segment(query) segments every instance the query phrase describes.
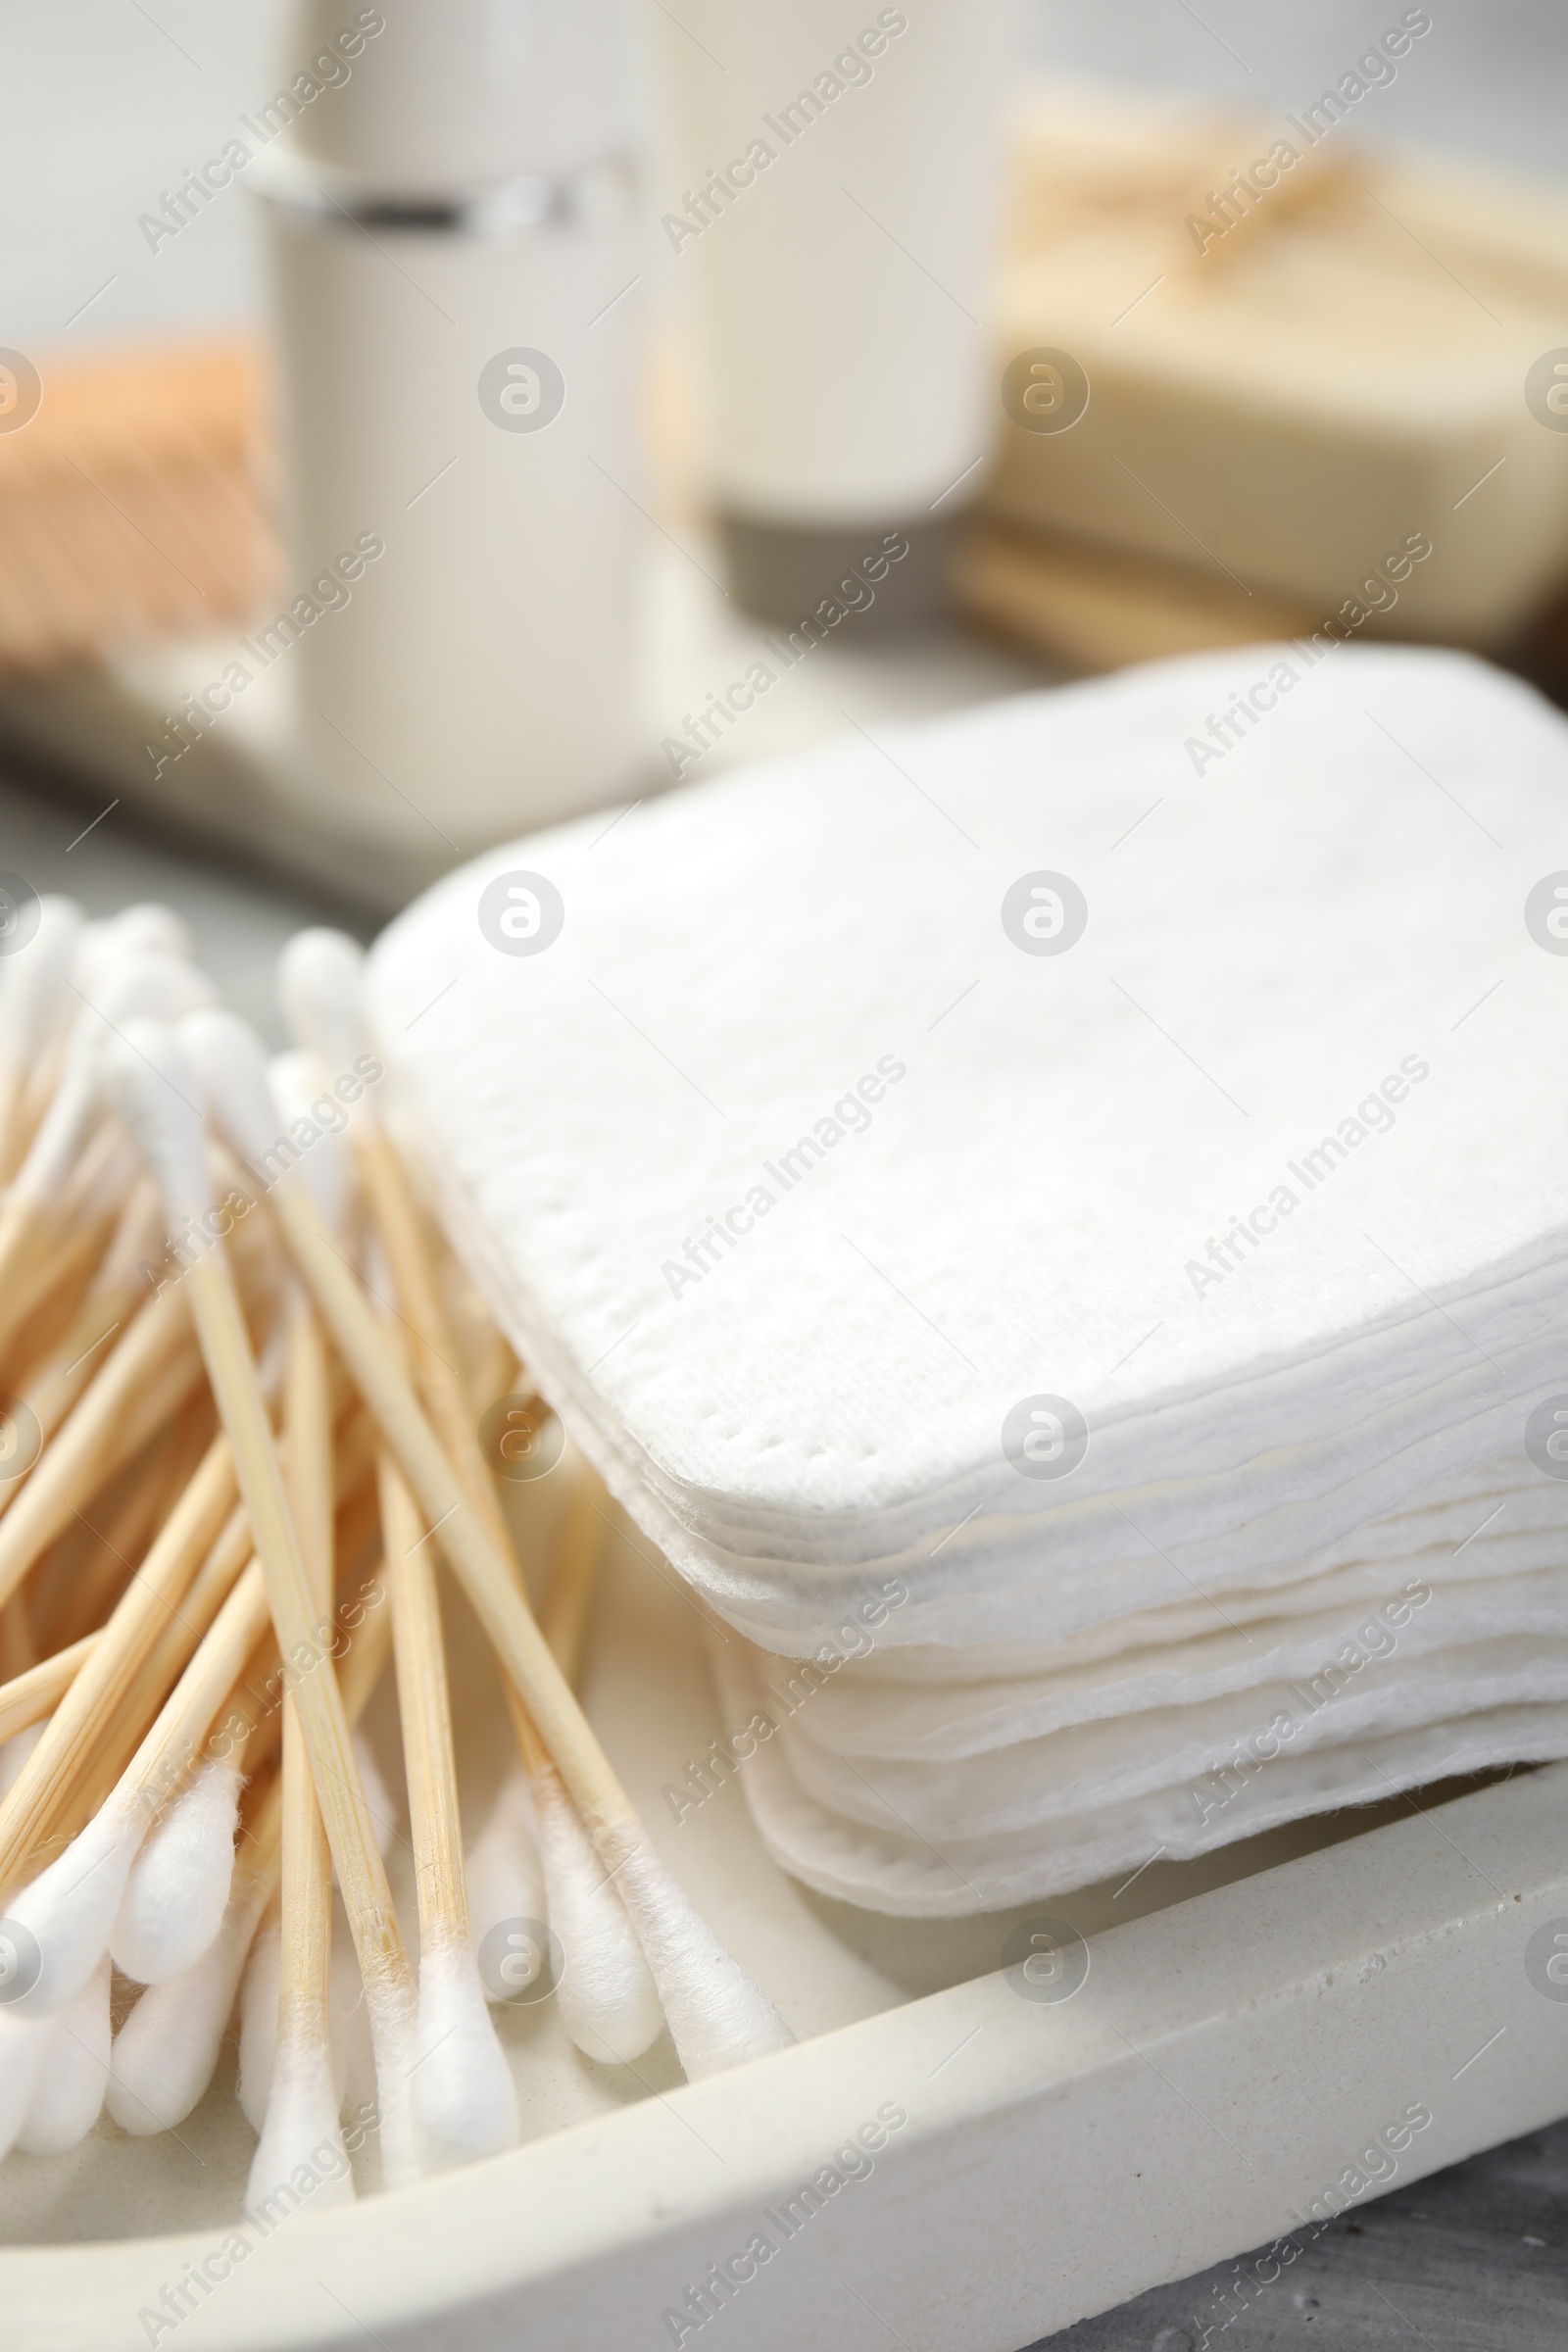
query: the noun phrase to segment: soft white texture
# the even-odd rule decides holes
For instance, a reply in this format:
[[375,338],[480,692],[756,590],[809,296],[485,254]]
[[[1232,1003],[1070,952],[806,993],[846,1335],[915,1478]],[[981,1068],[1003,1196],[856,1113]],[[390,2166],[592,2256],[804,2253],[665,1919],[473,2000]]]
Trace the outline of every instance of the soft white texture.
[[[326,2047],[320,2042],[290,2037],[277,2048],[264,2125],[248,2178],[246,2206],[269,2222],[295,2210],[323,2210],[354,2201],[354,2185],[338,2121],[337,2103]],[[316,2184],[307,2190],[299,2177],[302,2167]]]
[[563,1967],[556,1997],[566,2029],[577,2047],[600,2064],[627,2063],[639,2057],[662,2032],[664,2020],[654,1979],[625,1908],[556,1772],[547,1766],[535,1777],[534,1792],[550,1926],[563,1950]]
[[38,927],[25,950],[0,962],[0,1064],[27,1072],[48,1048],[60,1023],[76,1001],[69,987],[83,928],[83,913],[77,902],[54,893],[40,898]]
[[424,2152],[414,2106],[416,2019],[416,2004],[405,1984],[383,1980],[365,1983],[365,2006],[374,2063],[377,2137],[382,2186],[393,2189],[413,2184],[424,2171]]
[[341,1233],[347,1220],[353,1177],[346,1138],[347,1112],[331,1092],[324,1065],[311,1053],[297,1051],[273,1056],[268,1066],[268,1077],[280,1119],[280,1131],[296,1131],[302,1122],[318,1139],[302,1149],[298,1164],[301,1177],[328,1233]]
[[[1345,1571],[1382,1598],[1414,1515],[1446,1518],[1510,1457],[1509,1514],[1540,1506],[1528,1558],[1473,1520],[1452,1533],[1475,1579],[1549,1571],[1568,1529],[1568,1494],[1521,1462],[1525,1415],[1559,1386],[1568,1287],[1568,1095],[1546,1082],[1561,1033],[1563,969],[1526,926],[1529,894],[1561,866],[1568,724],[1527,688],[1462,656],[1408,648],[1281,646],[1196,657],[825,748],[671,796],[597,844],[589,822],[506,847],[441,883],[388,931],[370,958],[367,1001],[400,1124],[429,1155],[450,1236],[577,1440],[644,1529],[775,1669],[827,1648],[827,1690],[785,1718],[738,1773],[773,1852],[816,1886],[899,1912],[987,1909],[1448,1768],[1566,1751],[1551,1592],[1512,1595],[1514,1632],[1481,1648],[1481,1618],[1446,1654],[1423,1635],[1204,1826],[1183,1781],[1271,1679],[1210,1645],[1190,1657],[1207,1697],[1175,1704],[1178,1656],[1072,1680],[1045,1657],[1062,1642],[1132,1654],[1125,1622],[1162,1617],[1147,1647],[1260,1596]],[[549,875],[569,914],[547,954],[500,955],[476,920],[486,884],[519,866]],[[1021,1477],[1003,1452],[1004,1417],[1036,1396],[1067,1396],[1089,1424],[1087,1456],[1062,1480]],[[1067,955],[1024,954],[1004,925],[1006,894],[1039,871],[1069,874],[1089,904],[1088,929]],[[1208,717],[1273,672],[1276,703],[1217,757]],[[760,1679],[735,1649],[728,1720],[743,1723]],[[637,1152],[606,1140],[605,1101]]]
[[259,1907],[254,1885],[233,1893],[219,1934],[185,1975],[146,1990],[113,2041],[108,2108],[117,2125],[133,2135],[148,2135],[176,2126],[199,2104],[215,2070],[255,1934]]
[[71,1030],[59,1081],[15,1181],[22,1197],[42,1206],[49,1206],[76,1160],[101,1108],[107,1060],[121,1031],[137,1019],[173,1020],[214,1000],[212,982],[188,963],[161,953],[138,952],[120,955],[104,962],[85,1005],[80,1006]]
[[194,951],[189,928],[175,910],[163,903],[141,902],[129,906],[114,916],[87,924],[79,936],[74,975],[75,986],[92,999],[108,966],[133,954],[152,953],[186,961]]
[[695,2081],[792,2045],[797,2038],[770,2002],[699,1915],[643,1832],[638,1831],[616,1838],[615,1882],[646,1956],[680,2062],[689,2079]]
[[146,1829],[141,1816],[111,1799],[44,1872],[8,1902],[8,1917],[33,1936],[40,1956],[38,1974],[29,1990],[11,2006],[14,2012],[31,2017],[58,2016],[77,1998],[105,1953],[129,1871]]
[[253,1028],[230,1011],[216,1009],[195,1012],[179,1023],[178,1042],[215,1121],[242,1160],[258,1169],[279,1141],[282,1130],[269,1082],[266,1051]]
[[103,2107],[111,2058],[110,2001],[112,1967],[106,1955],[80,1993],[59,2019],[46,2050],[17,2145],[28,2153],[43,2155],[61,2154],[76,2146],[91,2131]]
[[244,2113],[258,2134],[264,2129],[273,2072],[278,2027],[278,2005],[281,1971],[281,1924],[275,1908],[264,1923],[252,1945],[241,1987],[239,2052],[237,2094]]
[[519,1762],[502,1782],[479,1834],[464,1859],[471,1939],[476,1950],[492,1928],[509,1921],[546,1919],[545,1880],[539,1849],[532,1789],[526,1768]]
[[312,1053],[332,1073],[348,1070],[364,1048],[364,1026],[361,1000],[366,952],[345,933],[325,928],[309,928],[288,940],[278,958],[276,996],[294,1043]]
[[41,1208],[53,1203],[77,1157],[99,1113],[101,1099],[100,1051],[97,1036],[79,1025],[72,1037],[58,1083],[14,1181],[15,1197]]
[[427,2159],[437,2164],[468,2161],[500,2152],[516,2141],[519,2121],[516,2092],[510,2067],[491,2021],[472,1947],[466,1942],[432,1941],[421,1948],[412,2085],[414,2114]]
[[138,1018],[124,1025],[104,1049],[104,1076],[110,1098],[143,1155],[158,1186],[166,1216],[175,1226],[188,1216],[203,1216],[212,1206],[202,1097],[196,1075],[168,1023]]
[[228,1902],[242,1775],[232,1758],[209,1758],[200,1763],[184,1788],[167,1805],[135,1860],[117,1918],[111,1947],[115,1962],[131,1980],[148,1984],[165,1983],[190,1969],[217,1936]]
[[59,2022],[55,2017],[24,2015],[14,2005],[0,2008],[0,2160],[13,2149],[24,2125]]
[[[1368,1508],[1348,1485],[1393,1459],[1358,1408],[1404,1412],[1404,1446],[1445,1431],[1453,1462],[1487,1451],[1489,1422],[1534,1387],[1537,1359],[1512,1363],[1500,1401],[1490,1366],[1424,1297],[1471,1298],[1463,1329],[1496,1359],[1559,1329],[1568,1280],[1555,1254],[1568,1105],[1535,1079],[1555,1034],[1561,971],[1523,926],[1526,892],[1558,862],[1557,814],[1568,780],[1568,723],[1518,683],[1456,655],[1346,646],[1305,674],[1257,730],[1197,784],[1184,741],[1276,652],[1250,646],[958,714],[868,744],[861,737],[668,797],[588,852],[591,823],[508,846],[444,881],[388,930],[369,960],[368,1003],[403,1116],[429,1150],[453,1236],[611,1484],[736,1623],[803,1650],[885,1559],[909,1560],[912,1601],[1142,1554],[1175,1579],[1104,1499],[1144,1488],[1163,1549],[1274,1504],[1276,1452],[1289,1493],[1340,1491],[1347,1528],[1417,1488],[1421,1462]],[[1216,1286],[1196,1297],[1186,1266],[1409,1054],[1433,1065],[1378,1133]],[[474,918],[485,881],[522,862],[548,870],[570,900],[570,920],[545,955],[499,956]],[[1001,1457],[1004,1414],[1040,1390],[1071,1396],[1094,1431],[1083,1468],[1057,1483],[1020,1479]],[[1090,900],[1089,930],[1064,956],[1020,954],[1000,921],[1005,889],[1048,857]],[[764,1172],[886,1056],[908,1067],[788,1191]],[[772,1208],[673,1297],[664,1265],[756,1185],[774,1192]],[[1435,809],[1424,765],[1506,845],[1494,858],[1459,808]],[[632,1155],[604,1145],[604,1100],[640,1139]],[[984,850],[972,858],[922,793],[956,810]],[[1460,1019],[1500,975],[1499,1009]]]
[[214,999],[212,983],[189,964],[159,954],[139,953],[109,961],[101,973],[92,1002],[80,1009],[71,1032],[60,1079],[15,1181],[21,1197],[45,1207],[50,1204],[73,1168],[100,1112],[106,1084],[113,1084],[111,1070],[126,1054],[122,1033],[140,1020],[175,1020]]

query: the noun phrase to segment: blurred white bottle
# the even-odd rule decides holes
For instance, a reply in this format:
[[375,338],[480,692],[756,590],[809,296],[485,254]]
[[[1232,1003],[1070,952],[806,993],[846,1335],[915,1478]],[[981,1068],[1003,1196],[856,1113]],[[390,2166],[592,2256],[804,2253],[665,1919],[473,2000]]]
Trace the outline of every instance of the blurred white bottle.
[[286,15],[284,90],[246,123],[267,144],[248,175],[266,199],[280,341],[290,564],[279,616],[248,641],[257,662],[287,659],[298,756],[290,787],[337,827],[433,864],[618,794],[636,767],[631,630],[638,517],[637,241],[625,41],[616,0],[294,0]]
[[892,531],[910,548],[878,591],[882,613],[916,617],[944,602],[947,544],[993,438],[998,396],[987,318],[987,288],[1000,189],[1003,99],[1021,47],[1016,0],[923,0],[894,7],[796,0],[786,9],[745,0],[684,0],[677,26],[661,15],[657,35],[669,98],[675,184],[651,191],[677,284],[690,276],[712,497],[719,514],[732,591],[763,615],[790,620]]

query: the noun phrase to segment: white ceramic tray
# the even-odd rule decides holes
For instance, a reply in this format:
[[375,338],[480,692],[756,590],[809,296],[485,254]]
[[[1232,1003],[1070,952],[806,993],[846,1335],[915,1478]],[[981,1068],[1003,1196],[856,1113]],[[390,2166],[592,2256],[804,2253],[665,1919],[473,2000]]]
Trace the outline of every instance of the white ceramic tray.
[[[590,1710],[673,1868],[802,2035],[800,2046],[739,2073],[689,2087],[663,2042],[634,2069],[596,2070],[570,2050],[550,2004],[502,2015],[522,2093],[527,2142],[504,2158],[332,2214],[305,2210],[230,2251],[253,2142],[232,2098],[232,2063],[177,2136],[131,2141],[107,2124],[68,2158],[13,2157],[0,2171],[0,2304],[7,2352],[118,2352],[174,2342],[185,2352],[282,2352],[283,2347],[624,2352],[703,2339],[742,2352],[907,2346],[907,2352],[1007,2352],[1144,2290],[1275,2239],[1340,2204],[1415,2178],[1568,2111],[1568,2006],[1544,1972],[1554,1924],[1568,1947],[1568,1765],[1520,1775],[1457,1797],[1316,1824],[1042,1907],[1088,1937],[1089,1975],[1069,2000],[1027,1997],[1003,1946],[1032,1911],[948,1925],[885,1921],[808,1895],[766,1860],[733,1785],[676,1824],[659,1792],[719,1732],[696,1608],[640,1535],[612,1545],[586,1684]],[[507,1754],[491,1670],[460,1604],[451,1624],[468,1787],[479,1796]],[[1248,2292],[1288,2294],[1289,2248],[1243,2268]],[[709,2318],[681,2305],[723,2264],[735,2266]],[[541,1535],[555,1499],[548,1480],[525,1494]],[[1057,1991],[1048,1945],[1040,1991]]]

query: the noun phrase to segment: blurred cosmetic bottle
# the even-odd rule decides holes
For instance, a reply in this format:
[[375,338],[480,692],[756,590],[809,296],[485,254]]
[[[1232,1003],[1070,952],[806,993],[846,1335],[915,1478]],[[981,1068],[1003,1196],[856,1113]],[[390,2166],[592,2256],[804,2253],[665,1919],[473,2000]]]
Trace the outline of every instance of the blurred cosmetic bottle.
[[339,829],[437,861],[613,797],[635,771],[632,627],[638,508],[636,229],[626,42],[616,0],[294,0],[285,17],[285,84],[251,126],[269,142],[255,170],[268,219],[280,350],[288,519],[287,600],[270,634],[287,636],[298,700],[295,792]]
[[908,6],[845,6],[845,0],[683,0],[678,24],[662,14],[656,35],[670,104],[673,185],[654,187],[652,208],[692,294],[710,475],[732,593],[761,616],[789,620],[892,530],[910,546],[879,593],[878,615],[914,621],[942,609],[953,527],[979,479],[997,406],[987,316],[987,283],[1000,185],[1002,102],[1022,44],[1017,0],[908,0]]

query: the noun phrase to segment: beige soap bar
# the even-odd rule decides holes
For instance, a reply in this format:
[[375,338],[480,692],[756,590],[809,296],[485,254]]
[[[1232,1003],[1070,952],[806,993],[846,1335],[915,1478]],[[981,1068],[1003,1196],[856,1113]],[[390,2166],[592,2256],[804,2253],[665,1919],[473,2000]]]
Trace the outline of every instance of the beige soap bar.
[[[1182,565],[1216,589],[1400,633],[1494,646],[1516,633],[1568,577],[1568,400],[1549,365],[1559,352],[1568,376],[1568,193],[1368,153],[1350,117],[1325,129],[1300,116],[1194,122],[1149,100],[1048,85],[1026,107],[1001,283],[1002,366],[1011,369],[988,509],[995,521]],[[1040,352],[1065,354],[1087,379],[1087,407],[1070,368],[1021,365]]]

